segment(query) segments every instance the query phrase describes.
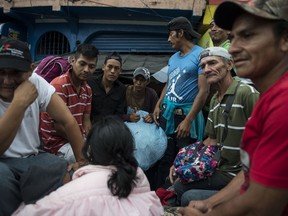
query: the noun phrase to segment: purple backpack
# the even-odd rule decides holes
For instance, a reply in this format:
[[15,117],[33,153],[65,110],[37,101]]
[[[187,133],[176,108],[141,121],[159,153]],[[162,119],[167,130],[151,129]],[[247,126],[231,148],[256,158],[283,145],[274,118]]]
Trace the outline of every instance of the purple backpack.
[[41,60],[41,61],[37,67],[36,72],[36,73],[42,77],[48,82],[50,83],[54,78],[63,74],[69,70],[70,64],[67,59],[61,57],[53,56],[48,56]]

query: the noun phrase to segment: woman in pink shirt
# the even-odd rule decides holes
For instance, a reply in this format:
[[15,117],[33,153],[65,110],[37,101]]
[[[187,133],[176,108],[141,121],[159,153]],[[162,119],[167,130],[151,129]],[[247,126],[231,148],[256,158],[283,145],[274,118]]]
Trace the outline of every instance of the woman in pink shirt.
[[122,120],[115,118],[117,117],[107,116],[100,119],[95,123],[88,136],[83,150],[83,154],[90,164],[77,170],[73,176],[72,181],[33,204],[26,205],[22,204],[14,213],[14,215],[72,215],[100,215],[135,216],[139,215],[147,216],[151,215],[156,216],[163,215],[163,209],[159,200],[154,191],[150,191],[150,187],[146,177],[143,172],[139,167],[134,155],[134,140],[129,130]]

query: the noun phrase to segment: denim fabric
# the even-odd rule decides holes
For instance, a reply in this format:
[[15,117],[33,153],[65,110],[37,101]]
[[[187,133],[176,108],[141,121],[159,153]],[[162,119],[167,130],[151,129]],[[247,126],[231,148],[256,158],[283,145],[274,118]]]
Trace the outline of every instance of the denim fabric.
[[[30,200],[31,201],[42,197],[51,191],[51,189],[55,189],[63,184],[63,178],[67,171],[67,162],[61,159],[54,155],[47,153],[40,153],[35,156],[33,155],[27,158],[0,158],[0,174],[1,178],[0,185],[0,192],[1,196],[0,201],[0,215],[3,216],[10,215],[17,209],[21,202]],[[34,171],[33,167],[37,168]]]
[[188,206],[189,202],[193,200],[203,200],[207,199],[218,192],[218,190],[207,190],[195,189],[194,189],[186,191],[182,196],[181,201],[181,206]]
[[175,193],[177,194],[177,198],[180,203],[180,201],[182,196],[186,191],[194,189],[214,190],[219,190],[226,186],[230,181],[232,179],[229,179],[222,174],[218,171],[216,170],[211,177],[207,178],[208,179],[193,182],[186,184],[181,183],[180,181],[176,181],[174,185]]

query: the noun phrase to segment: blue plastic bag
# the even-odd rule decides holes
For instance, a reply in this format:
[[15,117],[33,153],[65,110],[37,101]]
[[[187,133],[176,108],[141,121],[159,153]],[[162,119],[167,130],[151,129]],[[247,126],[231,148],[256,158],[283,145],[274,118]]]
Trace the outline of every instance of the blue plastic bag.
[[138,162],[140,167],[145,171],[148,169],[160,159],[162,158],[167,147],[167,137],[165,133],[162,128],[158,126],[154,123],[145,123],[143,119],[144,116],[148,115],[148,112],[140,110],[135,113],[140,115],[141,119],[137,122],[125,122],[132,134],[134,138],[135,142],[135,148],[134,155]]

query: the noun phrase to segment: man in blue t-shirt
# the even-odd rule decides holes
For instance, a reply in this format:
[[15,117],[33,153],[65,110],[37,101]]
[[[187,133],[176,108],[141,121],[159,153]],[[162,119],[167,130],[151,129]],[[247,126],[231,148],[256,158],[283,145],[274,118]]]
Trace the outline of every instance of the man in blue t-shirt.
[[199,54],[203,49],[193,43],[193,40],[200,37],[198,33],[194,31],[190,22],[184,17],[178,17],[171,20],[168,24],[169,35],[168,40],[174,50],[178,51],[170,57],[168,64],[168,80],[162,91],[160,98],[157,103],[153,115],[154,121],[164,129],[168,137],[168,144],[167,149],[163,157],[159,163],[158,175],[158,182],[160,187],[164,183],[165,179],[169,174],[169,169],[179,149],[188,145],[197,140],[200,141],[203,139],[204,125],[204,118],[201,110],[205,103],[208,93],[208,85],[205,78],[202,73],[199,60]]

